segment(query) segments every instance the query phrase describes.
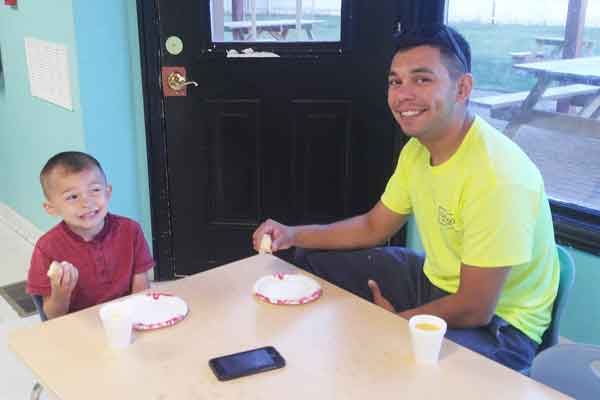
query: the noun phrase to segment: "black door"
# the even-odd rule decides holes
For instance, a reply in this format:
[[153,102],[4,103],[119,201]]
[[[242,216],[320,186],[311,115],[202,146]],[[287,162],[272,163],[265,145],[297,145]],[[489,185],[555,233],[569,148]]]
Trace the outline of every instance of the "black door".
[[[269,22],[256,10],[249,18],[248,1],[228,0],[232,10],[222,9],[223,1],[193,0],[158,0],[154,5],[140,3],[146,84],[147,102],[146,107],[151,171],[154,249],[158,263],[158,279],[195,273],[252,254],[251,234],[259,222],[268,217],[290,224],[327,222],[365,212],[377,201],[395,164],[403,139],[386,105],[386,79],[392,48],[391,36],[407,5],[399,1],[341,1],[337,34],[320,30],[318,26],[333,25],[328,17],[312,15],[271,16]],[[156,97],[160,87],[154,81],[161,67],[184,67],[187,80],[197,82],[198,87],[186,86],[187,96]],[[275,53],[280,57],[225,57],[232,48],[240,52],[249,46],[254,50]],[[312,20],[310,33],[303,24]],[[246,16],[240,18],[240,3]],[[153,42],[160,55],[153,54]],[[165,72],[161,85],[167,85]]]

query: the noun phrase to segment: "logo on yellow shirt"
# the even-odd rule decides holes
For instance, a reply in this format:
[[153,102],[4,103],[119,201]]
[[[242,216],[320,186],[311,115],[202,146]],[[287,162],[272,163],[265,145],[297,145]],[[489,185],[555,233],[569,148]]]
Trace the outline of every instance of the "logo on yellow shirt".
[[438,209],[438,221],[440,225],[448,227],[452,227],[455,223],[455,218],[453,214],[450,210],[448,210],[441,206],[439,206]]

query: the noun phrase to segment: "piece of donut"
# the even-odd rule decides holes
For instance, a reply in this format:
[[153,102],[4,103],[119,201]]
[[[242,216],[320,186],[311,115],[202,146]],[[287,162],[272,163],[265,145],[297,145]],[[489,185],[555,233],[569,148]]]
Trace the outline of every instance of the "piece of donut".
[[61,264],[60,263],[56,261],[52,261],[48,270],[47,275],[51,279],[59,273],[62,268]]
[[272,253],[271,247],[272,243],[271,236],[267,234],[264,234],[261,240],[259,249],[259,253],[262,254],[268,253]]

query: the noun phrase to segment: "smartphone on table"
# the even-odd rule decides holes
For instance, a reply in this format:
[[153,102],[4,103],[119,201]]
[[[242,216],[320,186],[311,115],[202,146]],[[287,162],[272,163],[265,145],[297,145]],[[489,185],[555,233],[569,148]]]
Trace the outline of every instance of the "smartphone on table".
[[285,367],[285,361],[278,351],[273,346],[268,346],[259,348],[209,359],[209,366],[219,380],[224,381],[274,369]]

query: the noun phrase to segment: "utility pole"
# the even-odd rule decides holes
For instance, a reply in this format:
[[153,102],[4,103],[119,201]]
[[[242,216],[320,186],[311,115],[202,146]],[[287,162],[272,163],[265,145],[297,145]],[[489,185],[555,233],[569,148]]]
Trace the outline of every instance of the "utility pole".
[[[567,16],[565,24],[565,29],[564,46],[562,50],[562,58],[565,59],[578,58],[581,54],[581,47],[583,40],[583,33],[584,29],[586,12],[588,0],[569,0],[568,7]],[[565,99],[557,101],[557,112],[568,112],[570,108],[569,101]]]
[[565,26],[565,43],[562,58],[575,58],[581,56],[581,47],[583,40],[584,29],[588,0],[569,0],[567,16]]
[[[244,20],[244,13],[245,15],[244,6],[244,0],[232,0],[232,21],[239,21]],[[239,41],[244,39],[244,35],[243,35],[241,30],[237,29],[233,29],[233,36],[234,40]]]

